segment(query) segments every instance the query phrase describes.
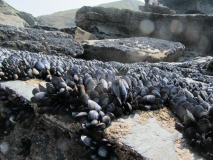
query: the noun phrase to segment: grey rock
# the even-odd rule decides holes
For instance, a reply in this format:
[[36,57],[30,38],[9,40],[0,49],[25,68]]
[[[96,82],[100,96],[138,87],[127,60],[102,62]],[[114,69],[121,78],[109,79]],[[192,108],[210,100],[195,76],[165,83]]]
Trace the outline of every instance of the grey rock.
[[156,62],[165,61],[170,62],[177,61],[182,54],[183,51],[185,47],[180,43],[176,42],[172,42],[153,38],[140,37],[136,37],[138,38],[130,38],[103,40],[94,41],[92,40],[83,41],[82,44],[84,48],[85,52],[85,54],[81,57],[84,59],[90,60],[95,59],[103,61],[114,61],[126,63],[141,62],[147,61],[150,62]]

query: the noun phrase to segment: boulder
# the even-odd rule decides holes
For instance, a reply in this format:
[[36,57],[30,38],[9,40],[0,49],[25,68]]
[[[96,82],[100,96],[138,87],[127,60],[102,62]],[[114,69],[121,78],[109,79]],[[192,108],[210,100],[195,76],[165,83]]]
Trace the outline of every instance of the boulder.
[[82,45],[84,48],[85,54],[81,56],[81,58],[89,60],[95,59],[103,61],[114,61],[126,63],[143,62],[147,61],[150,62],[158,62],[163,61],[172,62],[177,61],[182,54],[183,51],[185,47],[181,43],[175,42],[171,42],[169,41],[152,38],[140,37],[137,37],[133,38],[114,39],[98,40],[90,40],[84,41],[83,40]]
[[83,47],[76,41],[75,40],[72,35],[68,34],[58,31],[46,31],[42,29],[23,28],[19,28],[11,26],[7,26],[1,25],[0,28],[0,46],[2,46],[6,48],[10,48],[18,50],[25,50],[38,53],[57,54],[62,54],[74,57],[83,54]]
[[82,7],[77,11],[76,16],[76,25],[81,28],[93,34],[100,39],[113,39],[117,38],[140,37],[149,37],[163,39],[183,43],[187,47],[191,48],[195,48],[205,54],[213,52],[213,31],[213,16],[207,15],[193,15],[173,14],[175,15],[167,14],[160,14],[144,12],[134,11],[123,9],[120,10],[115,8],[89,7]]
[[167,6],[172,9],[176,11],[176,13],[181,14],[199,14],[197,13],[206,14],[211,14],[212,12],[213,5],[213,1],[209,0],[178,0],[158,0],[159,2],[166,6]]
[[139,10],[145,12],[149,12],[163,14],[174,14],[177,13],[173,10],[172,10],[169,8],[165,6],[160,6],[147,4],[144,6],[139,6]]

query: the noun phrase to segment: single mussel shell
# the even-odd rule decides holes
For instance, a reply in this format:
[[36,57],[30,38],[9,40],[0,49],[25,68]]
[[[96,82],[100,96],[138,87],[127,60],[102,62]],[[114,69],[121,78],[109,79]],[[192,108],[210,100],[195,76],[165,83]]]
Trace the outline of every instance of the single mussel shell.
[[39,101],[45,97],[46,96],[46,92],[39,92],[34,95],[34,96],[37,101]]
[[95,110],[91,110],[88,114],[88,119],[91,121],[100,119],[99,118],[99,113]]
[[175,125],[175,129],[182,133],[184,129],[183,123],[182,125],[180,122],[176,122]]
[[38,69],[40,71],[43,69],[45,69],[45,67],[43,63],[39,61],[37,61],[35,65],[36,69]]
[[100,118],[104,117],[105,115],[106,114],[102,111],[99,111]]
[[82,141],[84,145],[89,146],[91,145],[91,138],[89,138],[89,137],[85,135],[81,135],[81,143]]
[[146,103],[153,104],[155,101],[155,96],[153,95],[147,95],[143,97],[142,100],[145,104]]
[[106,124],[107,125],[109,125],[111,123],[111,119],[109,115],[104,115],[106,116],[102,117],[102,122]]
[[106,146],[102,145],[98,150],[98,155],[105,158],[106,157],[108,156],[108,148]]
[[77,114],[73,117],[73,118],[78,121],[82,119],[82,118],[86,118],[88,116],[87,112],[81,112]]
[[88,100],[88,108],[89,110],[93,110],[100,111],[102,109],[100,105],[98,105],[95,101],[91,100]]
[[33,75],[38,76],[40,74],[38,70],[35,68],[33,68],[33,72],[32,70]]
[[104,123],[99,123],[94,127],[97,129],[101,129],[102,130],[106,128],[106,124]]
[[39,88],[34,88],[32,91],[33,95],[35,95],[35,94],[40,92]]
[[109,112],[107,112],[106,116],[109,116],[112,122],[115,118],[115,117],[113,113]]
[[187,109],[186,112],[186,114],[184,116],[184,120],[185,124],[187,127],[192,126],[196,126],[197,124],[197,122],[194,117],[191,113],[191,111],[190,113]]

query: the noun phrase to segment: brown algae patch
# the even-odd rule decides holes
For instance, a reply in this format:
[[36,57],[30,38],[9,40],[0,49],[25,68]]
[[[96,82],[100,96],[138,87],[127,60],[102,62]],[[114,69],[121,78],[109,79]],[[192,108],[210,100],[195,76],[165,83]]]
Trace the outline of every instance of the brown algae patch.
[[128,122],[122,122],[118,120],[118,121],[112,123],[109,127],[105,129],[105,132],[104,132],[107,139],[109,139],[109,141],[114,142],[118,139],[124,137],[126,137],[124,136],[133,133],[131,132],[132,124]]
[[140,116],[135,120],[139,123],[143,125],[146,123],[149,118],[151,118],[155,117],[157,120],[160,126],[168,131],[172,133],[173,132],[175,132],[175,121],[177,121],[177,119],[168,108],[165,107],[161,109],[156,111],[151,111],[147,112],[143,111],[140,113],[139,114]]
[[36,87],[40,86],[39,85],[39,84],[46,85],[46,81],[41,80],[37,79],[29,79],[31,80],[23,81],[23,83]]

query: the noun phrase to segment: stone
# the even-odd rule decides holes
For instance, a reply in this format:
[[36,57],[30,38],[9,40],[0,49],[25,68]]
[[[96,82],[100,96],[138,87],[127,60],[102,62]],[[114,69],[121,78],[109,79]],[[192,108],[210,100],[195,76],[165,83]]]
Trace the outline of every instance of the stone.
[[84,41],[83,40],[82,45],[84,48],[85,54],[81,56],[81,58],[89,60],[95,59],[103,61],[114,61],[126,63],[143,62],[147,61],[148,62],[158,62],[163,61],[172,62],[177,61],[182,54],[183,51],[185,47],[181,43],[168,41],[152,38],[140,37],[136,37],[138,38],[129,38],[117,39],[95,40],[90,40]]
[[158,2],[163,4],[163,5],[167,6],[172,9],[176,11],[176,13],[181,14],[210,14],[212,13],[213,3],[211,0],[177,0],[179,1],[175,0],[158,0]]
[[89,7],[82,7],[77,11],[76,16],[76,25],[81,28],[93,34],[100,39],[114,39],[118,38],[141,37],[149,37],[156,38],[178,42],[180,42],[189,48],[194,48],[202,52],[203,55],[210,54],[213,50],[213,37],[212,33],[213,27],[213,16],[209,15],[195,15],[173,14],[175,15],[167,14],[160,14],[144,12],[134,11],[123,9],[120,10],[115,8]]
[[80,43],[79,43],[74,39],[72,35],[64,33],[65,32],[55,31],[46,31],[42,29],[22,28],[16,28],[18,27],[0,25],[0,46],[7,48],[11,48],[17,50],[25,50],[38,53],[56,54],[60,54],[75,57],[79,55],[83,54],[83,48]]
[[169,8],[165,6],[159,6],[155,5],[145,4],[145,6],[139,6],[139,10],[145,12],[149,12],[163,14],[174,14],[177,13],[173,10],[172,10]]
[[94,35],[86,31],[81,29],[82,28],[76,27],[73,28],[74,32],[74,39],[78,42],[82,42],[84,40],[97,40],[98,38]]

